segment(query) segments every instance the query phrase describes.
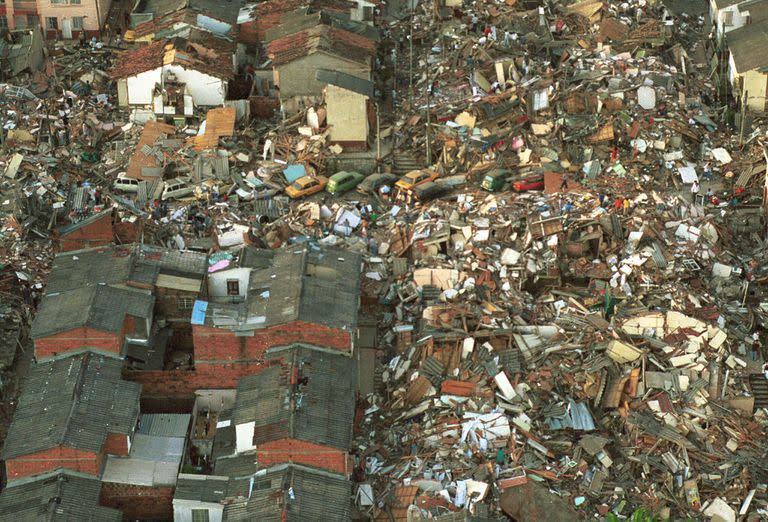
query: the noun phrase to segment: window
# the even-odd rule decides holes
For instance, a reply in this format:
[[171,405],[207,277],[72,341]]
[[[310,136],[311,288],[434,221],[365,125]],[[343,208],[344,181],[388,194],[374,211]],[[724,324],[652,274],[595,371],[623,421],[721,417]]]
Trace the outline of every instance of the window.
[[235,279],[233,280],[227,280],[226,285],[227,283],[227,295],[230,296],[237,296],[240,294],[239,291],[239,280]]
[[183,297],[179,297],[177,301],[177,310],[182,311],[192,310],[194,306],[195,299],[191,298]]
[[6,30],[8,27],[8,21],[6,16],[4,15],[0,15],[0,30]]
[[726,26],[732,26],[733,24],[733,12],[729,10],[723,13],[723,25]]
[[208,509],[192,509],[192,522],[209,522],[209,513]]
[[27,16],[27,26],[30,27],[34,27],[38,25],[39,25],[39,19],[37,15],[29,14]]
[[84,25],[84,17],[78,16],[72,18],[72,25],[73,29],[78,30],[82,30]]
[[364,6],[363,9],[363,21],[373,21],[373,7],[371,6]]
[[46,29],[51,30],[58,30],[58,21],[56,17],[46,17]]

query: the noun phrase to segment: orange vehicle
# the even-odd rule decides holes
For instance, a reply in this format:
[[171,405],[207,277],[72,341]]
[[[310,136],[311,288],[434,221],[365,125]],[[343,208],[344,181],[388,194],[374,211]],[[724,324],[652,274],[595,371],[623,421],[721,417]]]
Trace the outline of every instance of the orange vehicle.
[[439,173],[427,170],[414,170],[404,175],[401,179],[397,181],[395,185],[399,190],[404,191],[410,190],[423,183],[437,179]]
[[327,178],[322,176],[304,176],[297,179],[290,185],[286,187],[285,192],[292,198],[298,198],[310,195],[323,190],[328,182]]

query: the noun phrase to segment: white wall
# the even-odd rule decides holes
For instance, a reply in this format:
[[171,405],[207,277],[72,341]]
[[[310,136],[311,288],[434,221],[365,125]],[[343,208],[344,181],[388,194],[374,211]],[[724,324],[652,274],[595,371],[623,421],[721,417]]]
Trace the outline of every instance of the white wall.
[[171,64],[127,78],[128,96],[129,105],[152,105],[152,92],[156,84],[160,83],[165,70],[173,73],[178,81],[186,84],[187,89],[192,96],[193,102],[198,106],[222,106],[225,99],[227,82],[220,79],[195,70],[189,70],[175,64]]
[[236,433],[236,452],[237,454],[256,449],[256,445],[253,445],[253,440],[255,425],[255,421],[245,423],[236,425],[235,427]]
[[150,105],[152,102],[152,93],[156,84],[161,82],[161,67],[153,70],[144,72],[134,76],[127,78],[128,103],[131,105]]
[[[729,6],[718,11],[716,19],[716,28],[718,40],[722,38],[726,33],[744,26],[747,22],[748,17],[744,15],[749,13],[749,9],[745,8],[746,13],[742,13],[739,9],[739,4]],[[726,13],[731,13],[732,19],[730,24],[726,26],[724,23],[726,17]],[[752,9],[758,9],[761,7],[755,7]]]
[[209,300],[214,301],[221,299],[228,300],[231,296],[227,296],[227,280],[237,279],[239,283],[240,296],[247,297],[247,291],[250,275],[252,269],[248,268],[232,268],[234,269],[222,270],[208,275],[208,286]]
[[368,131],[367,97],[357,93],[332,85],[327,85],[326,93],[327,122],[330,128],[330,140],[334,142],[363,142],[367,141]]
[[223,519],[223,510],[224,506],[220,504],[197,502],[189,500],[173,499],[174,517],[174,522],[193,522],[192,513],[192,509],[208,509],[208,522],[221,522]]

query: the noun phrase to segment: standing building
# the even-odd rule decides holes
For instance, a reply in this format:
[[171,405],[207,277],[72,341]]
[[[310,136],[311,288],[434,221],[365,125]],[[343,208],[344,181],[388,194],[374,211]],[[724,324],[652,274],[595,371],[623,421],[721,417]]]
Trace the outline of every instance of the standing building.
[[86,352],[37,364],[31,368],[23,384],[16,409],[0,456],[5,462],[7,477],[11,481],[64,468],[99,478],[107,455],[127,456],[139,416],[139,399],[141,386],[121,379],[122,362],[115,358],[91,352]]

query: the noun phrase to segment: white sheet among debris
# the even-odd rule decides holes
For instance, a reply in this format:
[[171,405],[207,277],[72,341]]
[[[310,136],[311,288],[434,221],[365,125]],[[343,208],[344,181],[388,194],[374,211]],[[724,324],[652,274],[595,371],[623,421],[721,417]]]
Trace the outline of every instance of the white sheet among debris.
[[717,148],[710,151],[713,157],[720,163],[724,165],[732,162],[732,158],[726,149],[722,148]]
[[511,434],[509,422],[505,414],[498,412],[484,414],[471,412],[466,412],[464,416],[465,421],[462,422],[462,428],[461,443],[470,443],[478,445],[482,451],[486,451],[491,443],[498,438],[508,438]]
[[688,241],[695,243],[698,242],[701,232],[699,228],[681,223],[675,232],[676,236]]
[[687,165],[688,166],[678,167],[678,171],[681,176],[682,183],[687,184],[691,184],[695,181],[699,179],[693,166]]
[[656,94],[654,88],[650,86],[642,85],[644,86],[639,87],[637,91],[638,101],[639,105],[645,110],[649,110],[654,108],[656,104]]

